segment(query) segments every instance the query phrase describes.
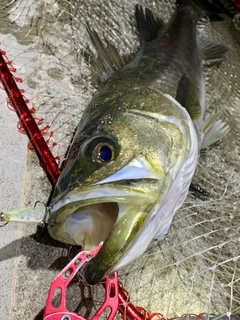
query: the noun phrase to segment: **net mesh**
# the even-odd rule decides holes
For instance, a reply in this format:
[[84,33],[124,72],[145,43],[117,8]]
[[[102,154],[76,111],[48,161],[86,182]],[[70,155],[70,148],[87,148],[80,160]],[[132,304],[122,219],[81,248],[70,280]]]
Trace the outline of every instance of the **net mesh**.
[[[240,33],[227,15],[223,20],[209,23],[204,27],[209,36],[232,46],[223,63],[205,67],[207,109],[209,113],[219,111],[222,119],[228,123],[230,130],[222,142],[212,147],[201,155],[194,179],[212,194],[209,198],[201,199],[190,193],[183,206],[175,217],[169,232],[163,241],[153,241],[147,251],[133,263],[120,271],[119,276],[130,295],[132,302],[145,308],[151,313],[158,311],[171,318],[180,316],[187,313],[200,313],[222,315],[240,313],[240,242],[239,230],[240,170],[239,160],[240,154],[240,80],[239,76],[240,64]],[[131,56],[137,49],[138,41],[134,19],[134,1],[94,0],[46,0],[42,1],[20,0],[2,0],[0,6],[0,33],[1,49],[7,51],[8,56],[18,70],[17,75],[23,79],[21,87],[25,89],[25,96],[31,100],[31,106],[37,109],[34,118],[41,119],[40,126],[50,139],[49,146],[56,144],[52,150],[53,154],[63,160],[73,133],[87,104],[97,87],[95,83],[94,71],[90,62],[92,48],[86,30],[86,21],[98,32],[101,37],[109,40],[123,56]],[[53,250],[48,244],[36,244],[29,235],[35,231],[30,227],[24,229],[24,235],[19,246],[23,256],[28,256],[23,266],[18,266],[19,275],[17,279],[15,304],[33,319],[40,319],[41,311],[51,279],[47,275],[46,267],[54,271],[63,267],[68,259],[59,248]],[[26,203],[47,199],[50,188],[34,157],[30,154],[28,164],[28,172],[26,186]],[[79,292],[72,301],[75,309],[78,295],[84,296],[90,306],[78,305],[89,317],[102,300],[103,291],[97,287],[90,289],[76,281]],[[149,1],[143,0],[137,2],[151,9],[166,21],[173,10],[175,1],[169,0]],[[35,294],[33,298],[30,288],[33,280],[36,287],[41,286],[43,294],[42,300]],[[42,262],[30,255],[37,249],[47,262]],[[20,311],[15,311],[13,319],[20,319]],[[41,285],[43,277],[49,280],[45,285]],[[60,256],[59,260],[54,260],[55,256]]]

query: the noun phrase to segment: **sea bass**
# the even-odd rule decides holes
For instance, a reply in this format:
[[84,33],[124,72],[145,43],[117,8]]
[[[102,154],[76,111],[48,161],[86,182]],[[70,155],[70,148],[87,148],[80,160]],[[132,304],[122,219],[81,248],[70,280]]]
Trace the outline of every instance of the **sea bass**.
[[224,44],[211,41],[197,34],[197,23],[205,14],[194,1],[177,0],[175,11],[167,24],[162,19],[155,17],[149,9],[143,10],[141,6],[136,6],[135,15],[141,42],[140,48],[133,59],[128,64],[123,65],[121,58],[110,44],[106,48],[95,31],[88,26],[88,32],[99,56],[96,63],[100,70],[107,71],[103,76],[103,82],[87,107],[77,128],[65,164],[54,191],[53,197],[47,209],[46,221],[50,235],[55,239],[64,243],[81,246],[85,251],[94,248],[101,242],[105,242],[99,252],[84,268],[84,277],[89,284],[96,284],[111,272],[124,266],[143,253],[153,239],[163,239],[171,224],[175,214],[182,204],[187,195],[197,163],[200,149],[207,147],[224,136],[228,128],[214,115],[204,123],[205,103],[205,90],[203,72],[203,61],[220,61],[230,48]]

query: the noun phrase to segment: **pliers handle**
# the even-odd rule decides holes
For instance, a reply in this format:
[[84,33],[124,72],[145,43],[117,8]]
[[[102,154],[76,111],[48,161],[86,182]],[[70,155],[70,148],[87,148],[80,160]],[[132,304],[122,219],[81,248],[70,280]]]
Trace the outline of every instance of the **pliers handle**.
[[[66,303],[67,287],[76,274],[84,264],[90,260],[96,255],[102,246],[101,242],[98,247],[90,251],[84,251],[77,254],[74,258],[56,277],[51,284],[48,296],[46,307],[44,311],[44,316],[43,320],[89,320],[74,312],[69,311],[66,307]],[[119,305],[118,292],[118,275],[116,271],[111,278],[107,275],[105,286],[106,293],[105,300],[103,304],[98,310],[93,317],[92,320],[98,320],[102,314],[106,308],[110,308],[112,313],[108,316],[108,320],[113,320],[118,310]],[[54,293],[59,292],[60,289],[60,300],[57,307],[54,307],[52,303],[54,297]]]

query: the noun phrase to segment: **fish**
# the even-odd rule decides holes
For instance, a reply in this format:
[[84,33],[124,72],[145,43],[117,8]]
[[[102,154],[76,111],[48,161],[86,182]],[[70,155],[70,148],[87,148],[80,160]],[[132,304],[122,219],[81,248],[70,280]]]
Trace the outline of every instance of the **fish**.
[[[178,210],[182,205],[188,193],[199,157],[200,150],[209,146],[224,137],[229,127],[215,114],[205,119],[205,89],[203,69],[204,63],[212,63],[223,60],[230,47],[225,44],[205,38],[198,33],[197,24],[205,14],[198,1],[177,0],[175,10],[167,23],[153,14],[150,9],[143,9],[141,5],[136,5],[135,12],[136,23],[140,38],[140,46],[133,58],[126,64],[112,44],[102,41],[95,30],[87,25],[88,33],[98,55],[94,62],[102,82],[86,108],[74,135],[63,169],[56,185],[44,219],[51,237],[63,243],[80,246],[85,250],[91,250],[103,242],[101,249],[83,268],[82,273],[86,281],[92,285],[99,283],[106,275],[125,266],[143,254],[153,239],[164,239]],[[30,220],[31,211],[27,210],[25,220]],[[37,218],[41,218],[41,210],[38,210]]]

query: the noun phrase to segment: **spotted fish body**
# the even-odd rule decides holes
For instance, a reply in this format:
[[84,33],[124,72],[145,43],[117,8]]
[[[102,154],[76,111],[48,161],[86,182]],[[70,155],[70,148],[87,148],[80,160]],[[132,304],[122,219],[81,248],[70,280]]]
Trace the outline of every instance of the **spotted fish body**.
[[99,55],[97,62],[98,69],[114,71],[107,75],[86,109],[78,126],[63,170],[56,185],[52,200],[47,210],[46,220],[50,236],[64,243],[81,246],[86,250],[94,248],[103,240],[103,245],[98,254],[85,266],[84,275],[89,284],[96,284],[109,273],[122,267],[143,253],[153,238],[163,239],[169,228],[176,212],[181,206],[187,194],[197,163],[200,148],[205,147],[223,137],[227,130],[223,123],[214,116],[203,126],[205,107],[205,89],[203,75],[203,60],[220,61],[229,49],[226,45],[216,42],[211,42],[204,38],[197,36],[197,23],[204,13],[193,1],[182,1],[178,0],[174,14],[166,25],[160,18],[155,18],[150,10],[143,11],[142,7],[136,6],[136,19],[141,41],[140,49],[128,64],[123,65],[120,57],[109,43],[106,49],[96,33],[88,27],[88,32]]

